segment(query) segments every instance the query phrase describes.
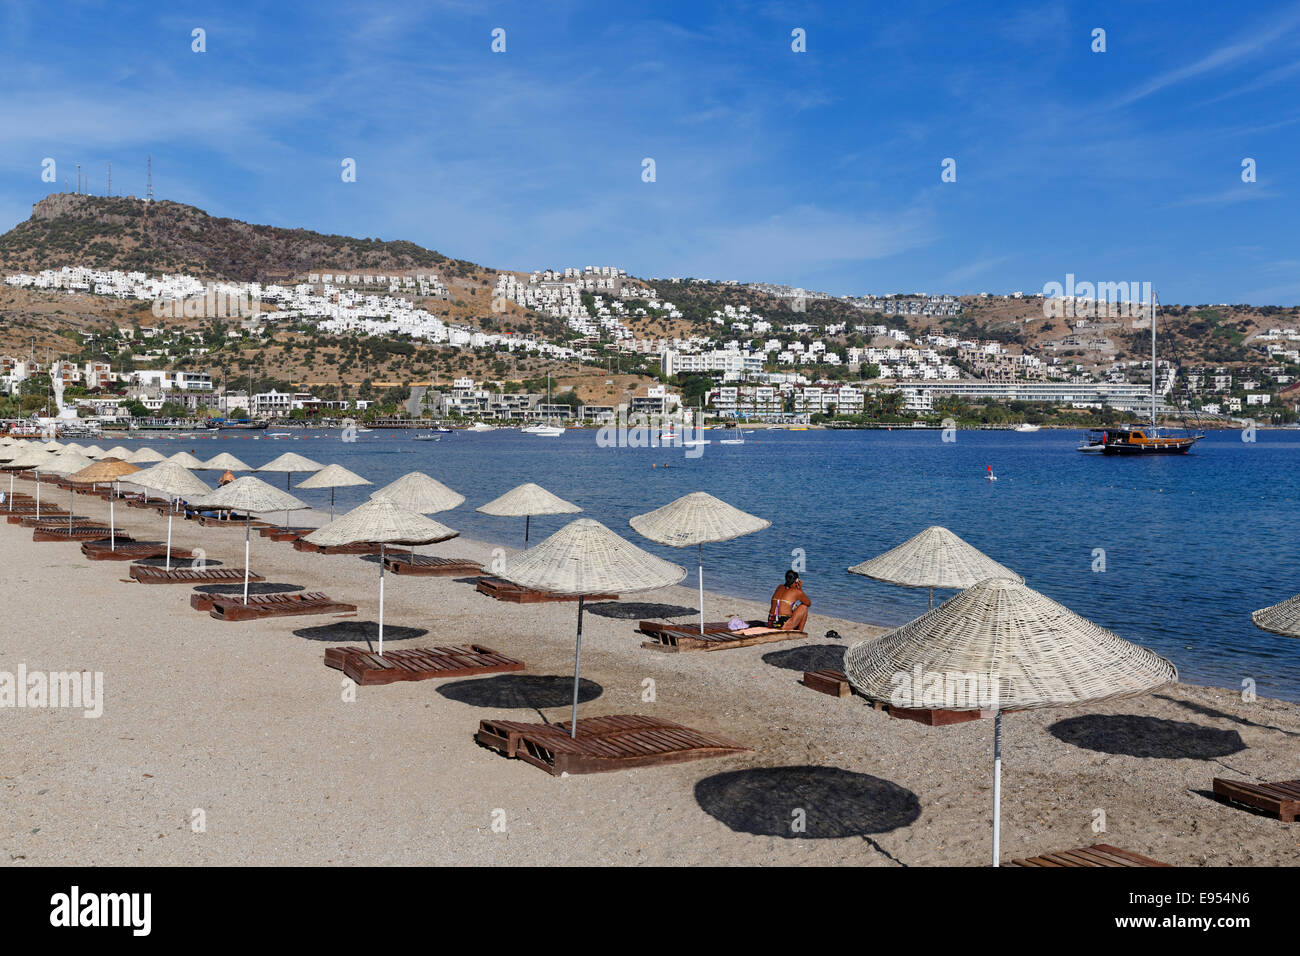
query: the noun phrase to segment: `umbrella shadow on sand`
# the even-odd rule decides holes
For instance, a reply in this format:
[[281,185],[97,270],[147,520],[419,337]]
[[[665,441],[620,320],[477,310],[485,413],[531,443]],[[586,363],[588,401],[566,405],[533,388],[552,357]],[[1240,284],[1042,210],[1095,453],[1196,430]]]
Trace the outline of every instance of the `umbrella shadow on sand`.
[[[136,560],[131,563],[153,567],[164,567],[168,564],[166,557],[155,557]],[[197,559],[179,558],[173,553],[169,564],[174,568],[184,569],[192,566]],[[203,561],[204,566],[210,568],[223,566],[223,562],[205,557]],[[242,583],[239,591],[242,595]]]
[[794,839],[833,839],[860,836],[880,852],[888,856],[869,836],[907,827],[919,818],[921,810],[916,794],[886,779],[833,767],[804,765],[748,769],[717,774],[696,782],[694,793],[699,808],[738,833]]
[[[283,583],[261,582],[250,582],[248,586],[249,595],[299,592],[305,590],[302,585]],[[197,586],[195,590],[202,593],[221,595],[243,595],[243,584],[239,584],[218,584]]]
[[1092,714],[1061,720],[1047,728],[1058,740],[1095,752],[1144,758],[1213,760],[1243,751],[1247,748],[1237,731],[1216,729],[1193,723],[1132,714],[1106,715]]
[[619,619],[662,619],[698,615],[698,609],[661,603],[604,601],[585,604],[585,612],[608,618]]
[[[364,642],[373,647],[379,638],[379,627],[377,622],[351,619],[298,629],[291,632],[296,636],[313,641]],[[423,637],[429,633],[427,629],[393,625],[385,622],[384,629],[385,642]]]
[[832,670],[843,671],[846,647],[834,645],[822,644],[798,647],[766,653],[761,658],[764,663],[774,667],[802,672],[818,670]]
[[1273,725],[1250,720],[1219,709],[1159,694],[1154,694],[1155,699],[1167,701],[1201,716],[1226,720],[1244,726],[1273,731],[1289,736],[1300,736],[1297,732]]
[[[548,723],[542,709],[572,706],[573,695],[573,676],[556,676],[521,674],[505,674],[497,676],[451,682],[438,688],[437,692],[450,700],[476,707],[499,709],[530,709],[536,711],[543,721]],[[603,694],[603,686],[584,677],[579,684],[579,704],[594,700]]]

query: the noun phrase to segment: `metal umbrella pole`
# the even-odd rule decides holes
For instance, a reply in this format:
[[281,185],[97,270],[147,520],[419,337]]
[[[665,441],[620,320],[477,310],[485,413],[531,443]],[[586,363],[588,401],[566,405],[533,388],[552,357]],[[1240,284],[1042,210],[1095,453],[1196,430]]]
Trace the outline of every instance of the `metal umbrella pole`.
[[250,544],[251,522],[251,514],[246,511],[246,517],[245,556],[243,596],[243,603],[247,606],[248,600],[250,569]]
[[699,595],[700,619],[700,635],[705,634],[704,611],[703,572],[702,557],[702,541],[697,546],[698,583]]
[[175,507],[175,499],[169,497],[168,524],[168,530],[166,550],[165,571],[170,572],[170,556],[172,537],[172,524]]
[[576,729],[580,679],[580,666],[582,635],[582,625],[584,606],[584,596],[580,595],[578,601],[577,633],[575,648],[575,662],[572,709],[571,716],[571,739],[576,739]]
[[993,820],[992,865],[998,868],[1000,853],[1000,813],[1001,779],[1002,721],[1002,710],[996,711],[994,726],[994,770],[993,793]]
[[378,656],[383,657],[384,621],[384,586],[385,570],[384,566],[385,546],[381,541],[380,547],[379,578],[379,599],[378,644]]

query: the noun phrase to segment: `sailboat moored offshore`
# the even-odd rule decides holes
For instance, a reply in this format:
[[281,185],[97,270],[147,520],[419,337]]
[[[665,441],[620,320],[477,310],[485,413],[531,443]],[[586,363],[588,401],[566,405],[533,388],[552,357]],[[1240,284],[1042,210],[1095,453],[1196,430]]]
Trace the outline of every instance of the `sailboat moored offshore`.
[[1179,434],[1175,435],[1157,426],[1158,398],[1156,352],[1156,316],[1157,300],[1153,294],[1150,308],[1151,326],[1151,424],[1113,426],[1090,431],[1077,451],[1114,455],[1185,454],[1204,436],[1203,432]]

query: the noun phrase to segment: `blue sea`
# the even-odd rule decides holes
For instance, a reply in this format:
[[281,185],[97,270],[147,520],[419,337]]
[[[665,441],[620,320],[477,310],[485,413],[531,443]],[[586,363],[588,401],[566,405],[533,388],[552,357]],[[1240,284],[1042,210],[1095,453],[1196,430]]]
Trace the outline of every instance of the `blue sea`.
[[[463,507],[435,516],[467,536],[521,546],[524,521],[483,516],[472,509],[525,481],[535,481],[646,549],[689,567],[693,581],[695,554],[645,542],[628,526],[628,518],[700,489],[773,522],[768,531],[704,549],[706,588],[765,602],[800,548],[807,568],[802,576],[817,613],[888,625],[901,624],[927,609],[927,592],[891,586],[846,573],[846,567],[885,551],[932,524],[944,525],[996,560],[1021,573],[1029,585],[1091,620],[1174,660],[1185,682],[1235,688],[1252,679],[1260,695],[1300,700],[1300,642],[1255,629],[1249,613],[1300,592],[1295,521],[1300,493],[1300,431],[1259,431],[1255,443],[1242,442],[1240,432],[1212,432],[1187,456],[1130,459],[1079,454],[1079,432],[958,432],[956,442],[943,442],[939,431],[755,431],[739,446],[718,445],[723,431],[706,432],[713,442],[693,459],[681,448],[599,448],[595,430],[572,430],[557,438],[534,437],[512,430],[444,435],[440,441],[414,441],[411,432],[374,430],[345,443],[338,432],[310,428],[280,441],[237,433],[149,441],[166,455],[183,448],[205,459],[224,449],[255,467],[290,449],[324,463],[338,462],[381,485],[412,470],[424,471],[467,496]],[[532,519],[533,543],[572,519],[557,515]],[[360,502],[373,488],[337,490],[340,511]],[[306,500],[326,506],[329,492],[298,492]],[[985,480],[990,464],[999,480]]]

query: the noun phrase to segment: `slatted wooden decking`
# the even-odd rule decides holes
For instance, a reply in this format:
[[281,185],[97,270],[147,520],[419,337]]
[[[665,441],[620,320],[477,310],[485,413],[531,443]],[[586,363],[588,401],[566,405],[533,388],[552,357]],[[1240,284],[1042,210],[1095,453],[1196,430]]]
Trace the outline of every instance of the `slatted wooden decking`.
[[[12,512],[6,513],[6,519],[9,524],[21,524],[24,519],[30,517],[38,517],[35,507],[21,508],[16,507]],[[68,515],[68,511],[43,503],[38,515],[41,520],[61,518],[66,522]]]
[[[165,542],[136,542],[128,541],[118,534],[115,548],[110,548],[110,542],[107,536],[101,539],[83,542],[81,546],[82,553],[90,560],[107,560],[132,561],[165,557],[167,552]],[[189,550],[173,547],[171,553],[173,559],[179,561],[192,560],[193,554]]]
[[384,568],[396,574],[431,576],[467,576],[480,575],[484,572],[481,565],[468,559],[437,557],[425,555],[391,554],[384,558]]
[[765,622],[749,622],[745,629],[734,631],[729,628],[726,622],[706,622],[702,635],[698,626],[660,624],[649,621],[640,621],[638,629],[652,639],[642,643],[642,647],[665,652],[714,651],[806,638],[808,633],[801,631],[791,631],[767,627]]
[[577,724],[577,737],[570,738],[568,721],[552,725],[512,721],[482,720],[475,741],[506,756],[523,760],[554,775],[604,772],[739,754],[752,750],[734,741],[658,718],[639,715],[615,715],[580,719]]
[[1171,865],[1103,843],[1082,848],[1050,853],[1028,858],[1010,860],[1003,865],[1017,867],[1057,868],[1062,867],[1167,867]]
[[[65,524],[62,525],[39,525],[33,528],[33,542],[61,542],[106,539],[111,535],[108,526],[90,525],[81,525],[70,528]],[[129,542],[134,539],[119,529],[116,533],[117,540]]]
[[1277,817],[1282,822],[1295,822],[1300,811],[1300,779],[1268,783],[1260,783],[1222,778],[1213,778],[1213,793],[1221,800],[1243,804]]
[[362,543],[322,547],[300,538],[292,542],[294,549],[301,552],[332,555],[376,555],[380,553],[381,546],[377,544]]
[[267,525],[259,529],[260,535],[276,542],[292,542],[318,529],[314,527],[288,527],[272,525]]
[[[244,568],[212,567],[202,569],[174,567],[169,571],[161,567],[137,564],[130,567],[129,574],[132,579],[144,584],[221,584],[242,583],[244,579]],[[248,579],[251,583],[265,581],[263,576],[251,572]]]
[[[918,709],[900,708],[884,702],[870,701],[873,708],[887,713],[893,718],[913,720],[931,726],[944,726],[993,717],[994,711],[976,710]],[[841,698],[851,696],[854,691],[845,673],[834,669],[804,672],[802,682],[804,686],[822,693]],[[1003,711],[1010,714],[1015,711]]]
[[25,528],[34,528],[39,526],[61,524],[68,527],[69,522],[74,525],[102,524],[101,520],[82,515],[72,515],[70,519],[67,514],[56,517],[49,515],[43,509],[42,514],[38,519],[34,514],[23,516],[18,523]]
[[[475,588],[478,592],[496,600],[514,603],[537,603],[577,601],[579,596],[562,594],[525,588],[495,577],[480,577]],[[617,600],[618,594],[591,594],[582,596],[588,601],[605,600]]]
[[471,644],[464,646],[454,646],[389,650],[382,656],[357,646],[327,648],[323,659],[327,666],[341,670],[359,686],[382,685],[400,681],[414,681],[460,677],[525,670],[524,662],[481,645]]
[[197,610],[209,612],[210,616],[218,620],[235,621],[261,620],[265,618],[320,614],[355,614],[357,606],[337,601],[322,592],[299,592],[250,595],[246,604],[241,595],[218,595],[196,591],[191,597],[191,606]]

